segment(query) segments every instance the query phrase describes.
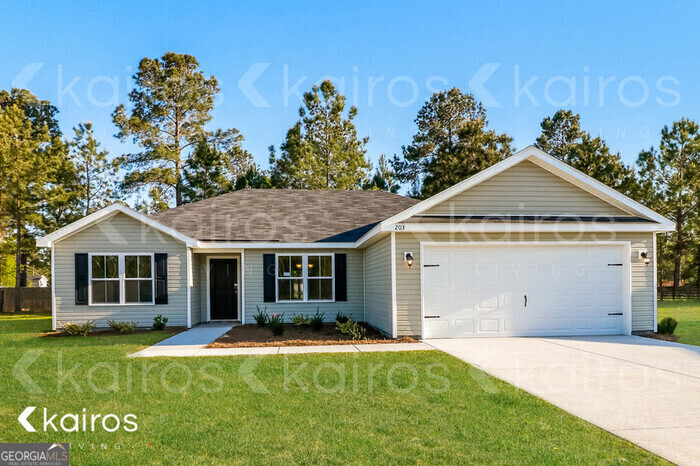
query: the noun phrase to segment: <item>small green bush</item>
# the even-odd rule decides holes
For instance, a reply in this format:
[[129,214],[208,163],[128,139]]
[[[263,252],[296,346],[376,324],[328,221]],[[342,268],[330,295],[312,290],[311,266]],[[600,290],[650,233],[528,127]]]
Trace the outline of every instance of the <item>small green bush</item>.
[[284,313],[280,314],[275,313],[272,317],[269,317],[267,323],[267,327],[271,330],[273,334],[278,336],[283,334],[284,330]]
[[325,314],[324,313],[320,313],[318,307],[315,315],[311,318],[309,323],[313,331],[320,331],[323,327]]
[[310,317],[304,315],[300,315],[294,314],[291,319],[291,323],[296,326],[306,326],[310,325]]
[[263,312],[258,305],[256,305],[256,308],[258,312],[254,316],[254,318],[256,322],[259,327],[263,327],[267,325],[269,318],[269,317],[266,312],[267,307],[266,306]]
[[162,330],[165,328],[168,321],[168,318],[162,315],[163,314],[159,314],[154,317],[153,322],[153,328],[157,330]]
[[670,317],[668,317],[661,320],[658,324],[658,332],[662,334],[671,335],[673,334],[678,324],[676,320]]
[[107,322],[111,328],[121,333],[128,334],[132,334],[137,326],[137,322],[132,321],[122,322],[111,320]]
[[350,335],[353,340],[362,340],[366,339],[366,335],[367,329],[363,326],[349,318],[348,318],[347,322],[343,323],[339,322],[336,322],[336,329],[343,334]]
[[337,323],[344,324],[351,320],[350,317],[340,312],[338,312],[335,319]]
[[70,322],[63,324],[63,328],[66,333],[72,336],[86,336],[95,328],[94,321],[88,321],[82,324],[72,323]]

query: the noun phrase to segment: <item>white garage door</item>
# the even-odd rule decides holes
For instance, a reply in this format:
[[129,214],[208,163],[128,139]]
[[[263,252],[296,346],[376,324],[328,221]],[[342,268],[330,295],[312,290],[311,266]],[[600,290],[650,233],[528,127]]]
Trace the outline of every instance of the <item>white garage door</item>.
[[474,336],[547,336],[620,334],[624,332],[626,283],[624,275],[628,269],[629,258],[625,257],[625,248],[618,245],[467,245],[425,246],[423,253],[424,338],[444,338]]

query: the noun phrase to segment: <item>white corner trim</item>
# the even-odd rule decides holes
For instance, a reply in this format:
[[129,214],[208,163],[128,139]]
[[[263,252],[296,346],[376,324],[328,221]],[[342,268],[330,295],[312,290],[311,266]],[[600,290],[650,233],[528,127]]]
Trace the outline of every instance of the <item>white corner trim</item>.
[[395,234],[393,231],[391,234],[391,270],[392,316],[392,338],[396,339],[398,331],[397,326],[398,326],[397,305],[396,276],[396,253]]
[[657,243],[657,235],[655,232],[653,235],[652,257],[653,263],[653,290],[654,312],[654,322],[653,326],[654,332],[658,332],[658,275],[657,264],[658,260]]
[[186,273],[186,277],[187,313],[187,328],[192,328],[192,320],[191,316],[192,308],[192,299],[193,275],[192,250],[191,247],[187,247]]
[[51,299],[52,321],[52,330],[56,331],[57,327],[56,297],[55,284],[55,278],[56,280],[55,271],[55,248],[51,245]]
[[529,146],[502,161],[407,209],[381,222],[355,242],[356,246],[359,246],[379,232],[391,229],[393,225],[398,224],[411,217],[425,211],[438,204],[502,172],[527,159],[536,160],[539,166],[552,168],[551,173],[561,177],[560,173],[564,173],[576,179],[581,183],[580,187],[605,200],[606,197],[612,199],[631,210],[658,223],[654,228],[647,231],[668,231],[673,228],[673,222],[650,209],[576,169],[533,146]]
[[117,203],[109,206],[85,217],[41,238],[36,241],[38,247],[52,247],[54,243],[79,232],[91,226],[109,218],[119,213],[122,213],[134,219],[185,243],[189,248],[198,245],[196,240],[172,228],[162,224],[122,204]]

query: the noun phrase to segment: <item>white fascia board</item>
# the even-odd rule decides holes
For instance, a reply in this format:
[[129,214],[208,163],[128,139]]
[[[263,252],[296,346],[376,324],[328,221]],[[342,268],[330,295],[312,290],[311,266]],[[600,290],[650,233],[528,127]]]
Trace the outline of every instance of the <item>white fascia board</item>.
[[326,242],[302,243],[255,242],[200,242],[197,243],[196,252],[204,252],[215,251],[220,252],[223,250],[235,250],[237,251],[249,249],[353,249],[357,246],[355,242],[340,242],[336,243]]
[[174,229],[160,223],[122,204],[117,203],[107,207],[87,216],[37,240],[36,242],[38,247],[51,247],[54,243],[79,232],[85,229],[109,218],[119,213],[122,213],[152,228],[183,242],[188,246],[193,247],[197,244],[196,240]]
[[[401,224],[401,232],[422,232],[439,233],[466,232],[470,233],[511,232],[536,232],[545,233],[591,232],[595,233],[622,232],[659,232],[672,231],[674,228],[663,228],[656,223],[640,224],[619,223],[615,224],[597,224],[573,222],[569,223],[550,223],[544,224],[492,222],[494,223],[457,223],[453,224],[439,223],[429,223]],[[395,225],[387,225],[381,229],[385,232],[394,231]]]

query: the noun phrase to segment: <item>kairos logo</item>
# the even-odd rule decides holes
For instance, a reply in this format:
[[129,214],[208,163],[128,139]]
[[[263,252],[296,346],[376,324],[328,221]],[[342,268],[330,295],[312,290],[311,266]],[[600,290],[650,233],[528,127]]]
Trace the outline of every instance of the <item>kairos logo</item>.
[[[121,429],[127,432],[135,432],[138,428],[136,415],[132,414],[127,414],[122,417],[114,414],[96,414],[88,413],[86,408],[83,408],[81,413],[67,413],[62,415],[59,413],[50,413],[45,407],[43,410],[43,432],[94,432],[102,430],[109,432],[115,432]],[[35,411],[36,407],[30,406],[23,411],[18,418],[19,423],[29,432],[36,432],[35,428],[28,420],[29,416]]]

